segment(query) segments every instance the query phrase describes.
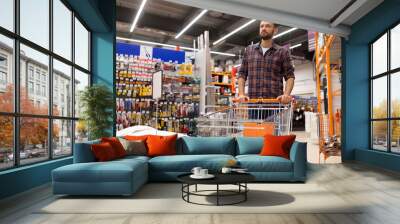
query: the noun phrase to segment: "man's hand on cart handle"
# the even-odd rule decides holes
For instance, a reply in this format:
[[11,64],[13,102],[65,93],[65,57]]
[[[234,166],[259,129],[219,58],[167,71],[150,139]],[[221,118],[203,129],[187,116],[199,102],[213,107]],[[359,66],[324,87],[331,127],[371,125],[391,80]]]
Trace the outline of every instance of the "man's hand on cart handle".
[[277,97],[277,100],[281,101],[280,102],[280,103],[285,104],[291,103],[292,101],[292,97],[289,95],[283,94],[285,95],[281,95]]
[[249,100],[249,97],[245,95],[239,95],[235,100],[239,102],[244,102]]

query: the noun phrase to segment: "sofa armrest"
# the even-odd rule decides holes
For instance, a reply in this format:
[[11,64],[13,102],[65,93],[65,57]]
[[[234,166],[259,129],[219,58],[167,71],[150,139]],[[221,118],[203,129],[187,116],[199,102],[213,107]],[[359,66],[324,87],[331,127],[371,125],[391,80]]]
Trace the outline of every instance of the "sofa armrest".
[[95,141],[91,141],[79,143],[75,143],[74,146],[73,159],[73,163],[78,163],[95,162],[96,160],[91,150],[91,145],[100,143],[100,140],[93,140]]
[[307,165],[307,143],[299,142],[295,141],[293,144],[290,151],[290,159],[293,163],[294,169],[293,174],[294,172],[294,180],[297,181],[305,181],[306,179]]

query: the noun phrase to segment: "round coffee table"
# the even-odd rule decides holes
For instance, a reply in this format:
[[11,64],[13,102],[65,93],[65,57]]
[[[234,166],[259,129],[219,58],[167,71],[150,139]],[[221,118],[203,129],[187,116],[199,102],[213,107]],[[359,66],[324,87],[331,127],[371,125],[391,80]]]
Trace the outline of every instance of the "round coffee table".
[[[231,173],[225,174],[219,173],[213,174],[215,177],[211,179],[194,179],[190,177],[191,173],[188,174],[183,174],[178,176],[176,179],[182,183],[182,199],[189,203],[203,205],[215,205],[219,206],[228,205],[232,205],[244,202],[247,200],[247,193],[249,190],[246,184],[255,180],[255,178],[253,175],[246,173]],[[216,197],[216,204],[207,204],[197,203],[190,200],[190,196]],[[221,197],[231,197],[234,196],[241,196],[239,200],[229,203],[221,203]],[[198,190],[196,185],[216,185],[216,190]],[[228,190],[220,189],[220,185],[234,185],[238,186],[238,190]],[[195,191],[190,191],[190,186],[195,185]],[[204,193],[215,192],[215,194],[206,194]]]

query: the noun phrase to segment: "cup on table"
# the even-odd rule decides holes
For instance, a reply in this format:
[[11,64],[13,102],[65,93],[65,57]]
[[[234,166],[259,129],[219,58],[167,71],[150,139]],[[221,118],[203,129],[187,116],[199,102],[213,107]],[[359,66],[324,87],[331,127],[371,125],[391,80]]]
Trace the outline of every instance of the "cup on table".
[[191,172],[195,175],[198,176],[202,174],[200,173],[202,169],[202,167],[196,167],[192,168]]
[[231,168],[227,167],[222,167],[222,168],[221,172],[224,173],[229,173],[233,170]]
[[207,176],[208,174],[208,169],[201,169],[200,172],[200,176]]

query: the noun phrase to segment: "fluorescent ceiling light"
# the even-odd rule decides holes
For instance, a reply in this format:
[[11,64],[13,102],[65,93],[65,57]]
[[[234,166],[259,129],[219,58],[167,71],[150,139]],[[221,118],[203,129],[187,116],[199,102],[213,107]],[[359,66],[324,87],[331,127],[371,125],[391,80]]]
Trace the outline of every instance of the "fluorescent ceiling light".
[[204,9],[201,13],[194,18],[188,25],[175,36],[175,39],[177,39],[184,33],[198,20],[208,11]]
[[142,2],[139,8],[130,29],[130,32],[134,32],[133,31],[136,25],[143,10],[145,3],[146,5],[147,0],[142,0]]
[[238,32],[252,23],[256,21],[257,20],[254,19],[250,20],[250,21],[246,23],[229,33],[218,40],[214,42],[213,41],[213,45],[215,45],[219,43],[229,37]]
[[[176,49],[177,46],[175,45],[165,44],[156,42],[140,40],[136,39],[126,38],[122,37],[118,37],[115,39],[126,41],[139,43],[144,44],[153,45],[157,45],[169,48]],[[214,51],[210,51],[210,53],[215,54],[227,56],[236,56],[235,54],[220,52]],[[198,49],[196,49],[189,47],[184,47],[180,46],[180,49],[194,51],[198,51]]]
[[278,34],[271,39],[274,39],[280,37],[294,31],[298,29],[299,28],[292,28],[290,29],[285,31]]
[[302,43],[300,43],[295,45],[294,45],[289,48],[292,49],[302,46]]
[[235,54],[227,53],[212,51],[210,51],[210,53],[215,54],[227,56],[237,56]]
[[154,45],[158,45],[166,47],[173,48],[175,49],[177,47],[174,45],[172,45],[160,43],[149,41],[140,40],[136,39],[125,38],[121,37],[117,37],[117,39],[127,41],[140,43],[145,44]]

